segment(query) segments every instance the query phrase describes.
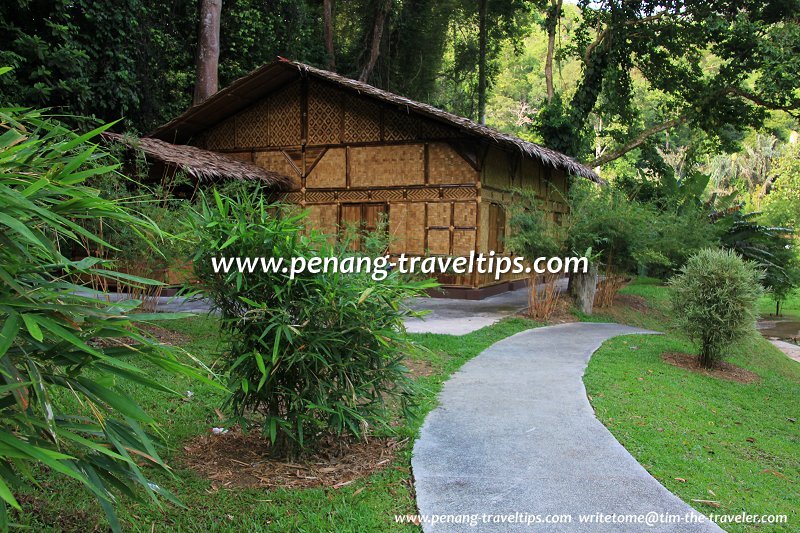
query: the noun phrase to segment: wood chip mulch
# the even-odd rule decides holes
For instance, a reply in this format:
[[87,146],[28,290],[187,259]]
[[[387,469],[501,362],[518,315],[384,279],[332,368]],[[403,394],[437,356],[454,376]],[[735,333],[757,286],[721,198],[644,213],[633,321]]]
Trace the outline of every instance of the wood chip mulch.
[[668,364],[708,376],[746,384],[760,381],[760,377],[756,374],[750,371],[729,363],[722,361],[717,362],[715,368],[711,370],[707,370],[699,365],[699,359],[697,355],[677,352],[666,352],[662,354],[662,360]]
[[370,438],[365,441],[349,441],[343,438],[329,438],[320,447],[320,451],[296,461],[284,461],[272,458],[269,441],[261,436],[259,431],[244,433],[235,428],[225,434],[217,435],[212,434],[197,436],[183,447],[184,455],[178,459],[180,463],[212,481],[212,490],[259,487],[272,489],[279,488],[343,487],[374,472],[392,465],[397,450],[407,439],[401,441],[391,438]]

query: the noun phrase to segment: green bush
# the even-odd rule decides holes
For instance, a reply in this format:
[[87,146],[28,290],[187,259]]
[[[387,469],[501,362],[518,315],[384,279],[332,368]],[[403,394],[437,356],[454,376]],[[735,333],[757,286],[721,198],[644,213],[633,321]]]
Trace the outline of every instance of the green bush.
[[[158,368],[170,374],[179,373],[206,380],[163,346],[140,331],[136,324],[156,317],[135,312],[139,302],[131,300],[108,304],[70,280],[99,276],[143,285],[150,282],[110,271],[102,260],[88,256],[77,262],[67,250],[82,249],[88,242],[95,248],[109,245],[82,225],[87,220],[100,218],[129,226],[133,231],[158,233],[157,227],[131,214],[84,184],[88,178],[113,172],[115,167],[101,164],[105,156],[91,140],[102,128],[79,137],[36,111],[0,107],[0,335],[0,530],[8,527],[7,505],[20,510],[15,494],[55,474],[77,480],[97,498],[114,530],[121,529],[113,511],[120,496],[137,496],[136,485],[154,499],[158,493],[174,501],[174,497],[147,478],[143,465],[167,469],[148,433],[156,421],[123,391],[130,382],[177,395],[164,383],[154,381],[142,367]],[[127,336],[132,343],[118,342]]]
[[610,187],[599,187],[574,181],[570,190],[569,200],[570,212],[567,218],[567,249],[574,253],[581,253],[590,248],[598,254],[598,261],[607,268],[620,273],[636,272],[637,267],[662,258],[657,253],[656,245],[658,225],[654,224],[655,212],[650,206],[629,200],[624,194]]
[[712,368],[716,362],[722,358],[727,347],[755,331],[755,323],[757,316],[757,301],[762,293],[760,282],[762,274],[753,263],[744,261],[732,251],[727,250],[705,249],[690,258],[679,274],[671,278],[672,300],[678,326],[686,332],[690,339],[700,343],[700,365],[706,368]]
[[262,193],[258,191],[233,198],[214,192],[213,199],[202,198],[193,223],[198,248],[193,265],[202,291],[213,300],[214,307],[221,313],[223,330],[230,339],[230,349],[223,355],[231,392],[227,403],[243,424],[261,425],[262,432],[270,438],[276,455],[293,455],[312,446],[325,433],[361,435],[366,425],[386,422],[386,400],[393,396],[404,399],[408,390],[402,358],[410,347],[403,328],[403,319],[411,313],[400,304],[406,298],[416,296],[434,283],[405,281],[397,272],[385,272],[374,280],[370,273],[352,274],[302,272],[293,277],[284,272],[265,272],[259,266],[251,273],[240,273],[235,267],[227,273],[214,273],[212,257],[248,257],[283,258],[287,264],[294,258],[310,259],[334,257],[359,259],[345,245],[303,228],[303,214],[293,213],[289,207],[267,203]]

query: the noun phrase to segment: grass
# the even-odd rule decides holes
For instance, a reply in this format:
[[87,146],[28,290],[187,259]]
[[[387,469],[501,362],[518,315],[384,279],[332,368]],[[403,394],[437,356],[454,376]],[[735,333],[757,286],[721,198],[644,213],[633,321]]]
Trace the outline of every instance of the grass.
[[[223,401],[223,392],[206,385],[199,385],[185,379],[170,382],[176,390],[192,392],[191,398],[177,398],[132,385],[127,387],[127,393],[137,398],[149,413],[156,415],[161,425],[166,443],[165,458],[175,469],[174,476],[154,475],[155,481],[170,489],[186,505],[185,509],[166,503],[124,501],[119,511],[124,530],[145,531],[166,529],[216,531],[243,530],[254,531],[375,531],[419,529],[413,526],[394,524],[393,515],[417,513],[411,486],[410,461],[414,438],[426,413],[436,405],[436,397],[447,377],[464,363],[498,340],[538,325],[528,319],[510,318],[462,337],[430,334],[411,335],[421,348],[409,357],[426,363],[431,374],[417,379],[415,390],[419,408],[416,418],[403,420],[397,431],[400,437],[411,437],[390,467],[339,489],[326,488],[287,490],[241,489],[212,491],[210,481],[181,466],[178,460],[185,441],[219,424],[215,410]],[[48,476],[41,488],[27,493],[24,499],[25,512],[15,517],[16,521],[35,530],[78,530],[105,529],[106,525],[98,506],[76,483]],[[214,320],[205,316],[159,324],[187,336],[191,340],[182,347],[211,367],[222,348]]]
[[[669,291],[653,280],[640,280],[626,287],[625,293],[645,298],[653,311],[632,316],[631,323],[667,332],[658,336],[626,336],[608,340],[592,357],[584,379],[586,388],[598,417],[643,466],[668,489],[704,513],[732,514],[744,512],[752,514],[785,514],[790,517],[786,530],[796,530],[800,525],[800,422],[800,365],[786,357],[760,336],[755,335],[731,349],[728,361],[759,374],[761,381],[749,384],[721,380],[663,363],[661,353],[669,351],[696,353],[696,347],[677,332],[669,331]],[[725,524],[729,531],[742,531],[755,526]],[[719,503],[718,509],[691,500],[711,500]]]
[[[788,318],[800,319],[800,291],[796,291],[791,295],[781,304],[781,316]],[[773,298],[768,295],[764,295],[759,301],[759,311],[763,317],[767,317],[774,316],[776,304]]]

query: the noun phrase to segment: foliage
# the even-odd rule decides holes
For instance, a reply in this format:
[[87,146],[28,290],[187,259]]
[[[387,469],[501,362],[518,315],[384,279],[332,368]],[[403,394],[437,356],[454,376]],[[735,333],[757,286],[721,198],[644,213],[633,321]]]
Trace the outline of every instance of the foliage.
[[147,430],[155,420],[122,390],[125,384],[135,383],[143,387],[175,394],[166,384],[153,380],[144,368],[156,368],[169,375],[182,375],[209,381],[177,359],[176,354],[142,332],[136,324],[155,318],[136,312],[138,301],[104,303],[72,280],[92,275],[142,284],[151,282],[111,271],[101,259],[90,257],[75,262],[67,251],[82,249],[84,242],[107,247],[101,238],[83,228],[79,222],[99,216],[147,233],[159,231],[150,223],[129,213],[84,184],[88,178],[113,172],[115,166],[99,164],[105,157],[90,141],[100,130],[77,136],[37,111],[0,108],[0,216],[0,281],[0,411],[0,528],[7,527],[6,505],[20,509],[14,493],[34,483],[48,470],[77,481],[97,498],[114,530],[120,529],[114,511],[118,496],[136,497],[138,484],[155,502],[157,494],[176,501],[169,492],[147,478],[141,464],[167,470]]
[[542,201],[537,196],[536,190],[528,189],[518,189],[514,191],[513,200],[509,208],[510,216],[509,221],[510,227],[515,229],[507,239],[506,244],[509,250],[516,254],[532,260],[538,257],[551,257],[559,255],[563,252],[565,238],[564,229],[550,218],[550,213],[542,208]]
[[[175,469],[175,494],[189,509],[173,506],[159,506],[152,502],[143,502],[131,508],[120,510],[120,520],[124,530],[142,529],[196,531],[220,529],[220,516],[225,518],[225,527],[237,531],[267,529],[271,531],[326,530],[349,531],[357,524],[358,530],[381,531],[387,529],[387,518],[395,514],[416,514],[410,463],[414,441],[426,414],[437,406],[437,396],[446,380],[466,362],[499,340],[538,325],[530,320],[513,317],[463,336],[436,334],[411,334],[412,340],[420,347],[407,355],[427,372],[415,376],[414,399],[418,407],[413,418],[396,417],[390,434],[400,435],[384,468],[341,487],[291,488],[271,490],[267,496],[263,487],[231,487],[227,490],[212,490],[213,482],[186,468]],[[140,399],[142,405],[152,406],[155,417],[170,429],[164,436],[170,451],[174,456],[183,455],[186,441],[207,433],[210,424],[220,425],[215,411],[223,397],[223,392],[207,383],[199,383],[162,371],[153,378],[167,380],[178,390],[191,390],[194,395],[180,397],[160,393],[143,386],[133,385],[128,389],[129,395]],[[54,523],[65,529],[104,528],[101,517],[90,498],[74,487],[74,483],[49,476],[45,485],[26,494],[28,500],[18,518],[19,523],[35,531],[51,530]],[[218,318],[212,315],[171,321],[163,324],[180,340],[181,348],[190,352],[210,366],[219,359],[219,349],[226,345],[220,340]],[[233,455],[232,460],[244,459]]]
[[721,235],[721,246],[734,251],[746,260],[751,261],[765,271],[761,281],[764,288],[775,295],[780,302],[800,283],[800,275],[797,254],[791,229],[761,225],[758,221],[759,213],[743,214],[738,210],[716,223],[728,229]]
[[658,236],[658,225],[655,221],[656,213],[652,207],[629,199],[619,191],[610,187],[597,187],[575,181],[570,188],[569,202],[570,212],[567,221],[567,249],[574,253],[581,253],[585,250],[592,249],[598,254],[599,261],[607,267],[611,267],[618,272],[633,272],[640,266],[653,263],[662,263],[667,260],[658,252],[657,240]]
[[754,332],[757,313],[756,304],[762,292],[759,282],[762,275],[754,264],[744,261],[732,251],[724,250],[705,249],[692,256],[678,274],[669,281],[672,289],[672,301],[676,317],[676,322],[691,339],[701,344],[700,363],[704,368],[712,368],[730,346]]
[[796,142],[787,145],[785,151],[776,162],[772,171],[775,178],[774,185],[763,201],[764,216],[768,224],[779,226],[796,228],[800,227],[800,142]]
[[214,192],[213,199],[203,197],[193,222],[198,249],[194,257],[194,269],[202,289],[222,315],[222,327],[232,343],[224,358],[231,394],[227,402],[242,419],[262,417],[262,432],[270,437],[277,454],[294,454],[313,445],[322,432],[361,435],[367,424],[384,423],[388,397],[405,398],[408,392],[402,360],[410,345],[403,332],[403,319],[412,312],[399,306],[403,299],[418,295],[432,283],[403,281],[396,272],[389,272],[384,279],[363,271],[359,273],[318,272],[307,269],[293,277],[285,272],[266,272],[261,268],[241,274],[235,268],[226,273],[214,273],[211,259],[219,256],[281,258],[288,264],[292,261],[347,257],[346,245],[330,244],[325,237],[312,231],[304,234],[302,214],[293,214],[284,206],[267,203],[259,190],[247,196],[231,197]]
[[[197,3],[184,0],[146,2],[142,0],[53,2],[49,3],[12,0],[0,5],[0,28],[8,37],[0,47],[0,64],[14,66],[14,73],[0,81],[0,96],[17,104],[56,107],[70,114],[113,120],[125,117],[133,129],[146,131],[176,116],[189,106],[194,79],[194,52],[198,22]],[[220,80],[226,84],[279,55],[315,62],[322,57],[321,30],[314,24],[320,7],[309,2],[232,0],[224,2],[221,23]]]
[[[794,22],[800,9],[796,2],[741,2],[734,11],[726,0],[704,2],[649,0],[628,1],[606,0],[598,2],[583,0],[579,4],[581,20],[563,49],[584,67],[569,101],[556,113],[544,105],[538,125],[543,142],[551,141],[545,133],[555,125],[560,131],[566,123],[571,127],[572,139],[556,138],[561,148],[572,149],[588,146],[584,139],[601,123],[617,125],[608,132],[614,143],[604,156],[613,159],[644,143],[652,136],[663,138],[665,131],[687,123],[724,148],[731,149],[741,140],[740,129],[763,124],[768,110],[785,110],[797,114],[800,98],[790,73],[796,71],[798,59],[798,27]],[[659,96],[652,106],[637,106],[643,92]],[[587,159],[598,156],[585,150],[569,154]]]
[[[477,120],[479,112],[478,107],[478,66],[480,59],[479,32],[480,27],[479,10],[480,3],[472,0],[460,0],[454,2],[450,10],[450,22],[447,29],[443,60],[434,97],[429,99],[433,105],[439,106],[459,115]],[[528,28],[528,15],[524,1],[518,0],[481,0],[486,2],[486,67],[489,87],[498,74],[498,58],[504,43],[516,43]]]

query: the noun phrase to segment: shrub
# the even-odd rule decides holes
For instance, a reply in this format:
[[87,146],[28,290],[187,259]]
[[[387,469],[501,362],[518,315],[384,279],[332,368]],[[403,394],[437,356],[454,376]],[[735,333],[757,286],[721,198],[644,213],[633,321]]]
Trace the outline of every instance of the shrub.
[[[96,276],[146,285],[147,281],[111,271],[101,259],[88,257],[76,262],[66,250],[81,248],[85,241],[97,246],[109,245],[79,223],[99,217],[142,231],[159,231],[154,225],[132,215],[84,184],[88,178],[112,172],[115,167],[98,164],[104,155],[90,140],[103,128],[78,137],[36,111],[2,108],[0,112],[0,327],[0,531],[8,528],[7,506],[21,509],[14,495],[21,488],[39,483],[48,472],[77,480],[97,498],[114,530],[121,529],[113,511],[120,495],[137,496],[136,485],[155,499],[158,493],[174,501],[174,497],[147,478],[143,465],[167,469],[147,431],[155,422],[124,390],[130,383],[174,394],[168,386],[151,378],[141,365],[174,374],[179,373],[205,379],[179,361],[173,353],[140,331],[136,323],[155,317],[136,313],[138,302],[130,300],[111,305],[86,294],[87,289],[68,280]],[[133,343],[118,342],[127,336]]]
[[[562,255],[565,237],[563,228],[550,218],[550,214],[542,208],[542,200],[538,199],[535,191],[527,189],[514,190],[514,198],[510,208],[510,226],[515,230],[507,239],[507,247],[514,253],[532,261],[539,257],[550,257]],[[529,291],[527,314],[534,320],[548,321],[556,309],[560,295],[557,285],[560,274],[547,273],[541,276],[532,270],[528,280]],[[539,291],[539,282],[543,278],[544,286]]]
[[757,301],[762,292],[760,281],[762,274],[753,263],[744,261],[732,251],[711,249],[705,249],[690,258],[679,274],[670,279],[672,289],[672,303],[677,317],[677,325],[683,329],[692,340],[701,344],[700,365],[711,369],[717,361],[722,358],[727,347],[755,331],[755,321],[757,317]]
[[411,313],[400,302],[435,284],[402,280],[397,272],[387,272],[385,279],[373,280],[370,274],[314,273],[307,270],[292,277],[286,272],[265,272],[260,268],[244,274],[232,269],[226,273],[215,273],[211,263],[214,256],[282,258],[287,264],[294,258],[358,257],[331,238],[303,229],[304,215],[293,213],[289,207],[267,203],[261,191],[230,198],[215,192],[210,202],[203,196],[192,224],[199,247],[193,265],[201,288],[221,313],[223,329],[231,343],[223,358],[231,392],[227,402],[242,423],[260,424],[262,432],[270,438],[276,455],[293,455],[312,446],[325,433],[361,435],[367,424],[386,422],[386,400],[391,397],[406,398],[408,390],[402,358],[410,346],[403,329],[403,319]]

